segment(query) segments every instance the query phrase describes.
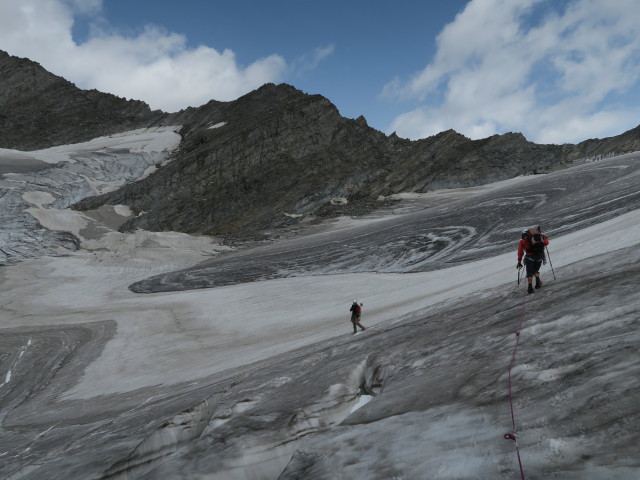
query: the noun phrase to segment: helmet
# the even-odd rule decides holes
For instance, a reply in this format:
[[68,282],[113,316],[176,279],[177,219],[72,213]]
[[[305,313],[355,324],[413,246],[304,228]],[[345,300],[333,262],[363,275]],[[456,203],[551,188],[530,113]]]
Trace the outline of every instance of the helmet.
[[523,230],[521,233],[521,238],[523,238],[528,235],[528,230]]
[[355,299],[354,298],[353,303],[357,304],[357,300]]

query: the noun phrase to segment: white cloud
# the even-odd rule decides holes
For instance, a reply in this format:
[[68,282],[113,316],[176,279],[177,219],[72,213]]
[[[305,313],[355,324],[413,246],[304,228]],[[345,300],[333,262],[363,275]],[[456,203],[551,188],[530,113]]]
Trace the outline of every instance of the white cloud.
[[437,37],[437,51],[433,61],[409,80],[395,79],[384,88],[383,96],[420,102],[417,108],[396,118],[389,129],[409,138],[419,138],[452,128],[474,139],[508,131],[522,131],[531,140],[544,143],[577,142],[591,137],[617,134],[639,123],[640,104],[608,104],[611,96],[628,94],[638,88],[640,73],[640,10],[637,0],[618,0],[612,3],[593,0],[574,0],[562,11],[555,11],[557,4],[548,0],[473,0]]
[[[190,106],[198,106],[212,99],[225,101],[234,99],[268,82],[278,82],[287,70],[287,64],[281,56],[273,55],[257,60],[247,67],[238,66],[233,52],[229,50],[220,51],[207,46],[189,48],[184,36],[150,26],[135,36],[125,36],[99,27],[105,21],[99,17],[102,0],[0,0],[0,48],[13,55],[30,58],[52,72],[72,81],[82,88],[93,88],[128,98],[144,100],[153,108],[174,111]],[[75,15],[88,15],[95,19],[90,38],[82,44],[75,43],[72,37],[72,28]]]
[[315,69],[323,60],[332,55],[335,49],[335,45],[331,44],[323,47],[317,47],[311,55],[306,54],[297,59],[292,67],[294,71],[295,71],[299,74]]
[[102,8],[102,0],[62,0],[67,4],[80,13],[90,15],[94,15],[100,12]]

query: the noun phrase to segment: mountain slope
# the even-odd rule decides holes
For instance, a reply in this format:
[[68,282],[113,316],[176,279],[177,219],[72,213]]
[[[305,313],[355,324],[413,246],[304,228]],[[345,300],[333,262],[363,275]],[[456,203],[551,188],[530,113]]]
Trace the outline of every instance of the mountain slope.
[[125,224],[122,229],[170,230],[209,234],[249,234],[294,224],[299,217],[365,213],[383,205],[378,198],[405,192],[423,192],[435,189],[473,186],[533,173],[542,173],[566,166],[583,157],[631,151],[640,148],[640,130],[631,131],[618,138],[592,140],[576,145],[539,145],[529,142],[520,134],[506,134],[473,141],[453,131],[447,131],[423,140],[411,141],[389,136],[369,127],[363,117],[353,120],[341,117],[334,105],[321,95],[308,95],[290,86],[269,84],[233,102],[212,102],[200,108],[183,112],[183,140],[171,163],[151,177],[104,196],[84,200],[75,207],[82,210],[96,208],[104,204],[125,204],[141,215]]
[[265,233],[279,236],[282,229],[307,219],[363,214],[389,204],[388,196],[408,192],[426,192],[436,189],[475,186],[523,175],[548,172],[583,159],[640,150],[640,127],[616,137],[588,140],[577,145],[538,145],[528,141],[519,133],[510,133],[473,141],[451,130],[415,142],[369,128],[363,116],[355,120],[342,117],[334,105],[321,95],[308,95],[291,86],[268,84],[232,102],[212,102],[175,113],[151,112],[146,104],[94,91],[85,91],[46,71],[36,63],[0,53],[0,147],[30,149],[56,144],[65,144],[138,127],[161,125],[181,125],[182,142],[169,163],[148,177],[126,185],[116,191],[80,200],[73,208],[90,211],[105,205],[128,205],[135,216],[121,226],[122,231],[143,229],[262,238]]
[[0,49],[0,147],[21,150],[34,150],[62,144],[76,143],[104,135],[150,126],[166,115],[162,112],[156,111],[152,112],[147,104],[141,101],[128,100],[109,94],[102,93],[96,90],[82,90],[66,80],[52,74],[31,60],[13,57]]

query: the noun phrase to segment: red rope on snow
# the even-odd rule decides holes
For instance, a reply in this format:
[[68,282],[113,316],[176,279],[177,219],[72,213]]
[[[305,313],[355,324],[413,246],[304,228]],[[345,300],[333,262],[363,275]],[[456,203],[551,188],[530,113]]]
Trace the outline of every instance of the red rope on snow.
[[525,301],[523,296],[522,305],[522,309],[520,317],[520,322],[519,329],[515,332],[516,338],[516,343],[512,355],[508,371],[508,388],[509,400],[512,423],[512,431],[504,435],[505,439],[514,441],[518,460],[521,477],[522,480],[525,480],[525,477],[517,440],[517,433],[513,403],[512,379],[511,374],[512,369],[515,362],[516,354],[518,349],[520,338],[520,330],[521,330],[525,315]]
[[[519,329],[515,332],[516,338],[516,343],[512,355],[508,371],[508,390],[512,424],[512,431],[503,435],[505,439],[514,441],[522,480],[525,480],[525,476],[517,440],[517,431],[515,421],[515,416],[513,404],[513,398],[512,379],[511,374],[519,344],[520,338],[520,334],[525,316],[525,297],[523,297],[519,325]],[[517,285],[511,292],[484,308],[478,310],[461,316],[453,317],[456,321],[485,311],[496,307],[508,298],[518,287]],[[417,326],[414,324],[405,324],[381,330],[380,333],[385,332],[394,328],[413,326]]]

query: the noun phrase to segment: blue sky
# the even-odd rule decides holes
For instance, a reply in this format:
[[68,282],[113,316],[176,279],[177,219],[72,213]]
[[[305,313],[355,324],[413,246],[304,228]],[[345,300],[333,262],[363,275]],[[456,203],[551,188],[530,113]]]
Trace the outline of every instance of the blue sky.
[[[228,1],[185,1],[176,9],[175,2],[146,0],[131,2],[105,0],[103,12],[110,24],[127,29],[134,35],[145,24],[159,25],[171,31],[184,34],[189,48],[207,45],[219,50],[232,49],[239,65],[247,66],[259,59],[275,54],[283,57],[288,67],[279,79],[309,93],[320,93],[337,105],[343,115],[352,118],[365,115],[372,126],[382,130],[389,124],[394,113],[402,113],[402,107],[393,102],[377,98],[387,82],[396,75],[408,76],[423,67],[425,61],[435,53],[435,33],[465,7],[466,1],[454,0],[433,2],[399,0],[391,9],[389,2],[377,0],[363,1],[326,0],[320,1],[289,0],[271,1],[240,0]],[[76,33],[86,39],[87,22]],[[407,54],[405,48],[415,49],[415,54]]]
[[270,1],[64,0],[0,0],[0,48],[14,55],[29,58],[78,85],[141,100],[168,112],[202,104],[211,99],[230,101],[268,82],[288,83],[308,93],[320,94],[332,101],[346,118],[364,115],[370,125],[388,134],[395,131],[403,138],[423,138],[451,128],[473,139],[516,130],[537,143],[574,143],[590,138],[616,135],[640,124],[640,0],[460,0],[383,2],[378,0]]

